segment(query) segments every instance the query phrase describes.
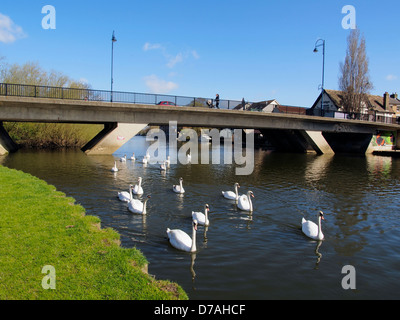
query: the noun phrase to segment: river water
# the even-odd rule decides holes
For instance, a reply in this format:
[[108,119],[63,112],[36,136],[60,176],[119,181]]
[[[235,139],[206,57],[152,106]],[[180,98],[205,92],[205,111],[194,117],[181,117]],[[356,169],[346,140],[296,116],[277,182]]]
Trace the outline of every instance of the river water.
[[[111,227],[120,233],[122,246],[139,248],[149,261],[149,272],[159,279],[166,279],[179,283],[192,299],[400,299],[400,159],[376,156],[318,156],[311,154],[281,154],[260,150],[254,150],[255,168],[250,176],[235,175],[235,165],[172,164],[166,172],[161,172],[158,165],[143,165],[141,161],[149,145],[143,137],[135,137],[112,156],[87,156],[80,151],[22,151],[0,158],[0,164],[32,174],[52,184],[86,208],[88,214],[99,216],[103,227]],[[166,239],[166,228],[179,228],[191,235],[191,210],[202,211],[205,203],[210,205],[210,226],[206,229],[200,225],[197,232],[197,254],[180,252],[171,247]],[[135,184],[138,177],[142,177],[145,195],[151,195],[145,216],[131,214],[124,203],[117,199],[117,191],[127,191],[130,183]],[[233,190],[234,182],[239,182],[241,195],[251,189],[254,193],[254,211],[251,215],[238,209],[235,202],[223,198],[220,191]],[[326,240],[319,242],[306,238],[301,231],[301,217],[316,221],[319,209],[325,212],[325,220],[322,227]],[[171,185],[176,184],[181,176],[186,193],[182,196],[175,194]],[[134,151],[137,161],[119,162],[119,158],[125,154],[129,157]],[[114,160],[118,160],[119,173],[111,173]],[[356,289],[343,289],[342,282],[355,285]],[[348,265],[355,267],[350,273],[341,270]]]

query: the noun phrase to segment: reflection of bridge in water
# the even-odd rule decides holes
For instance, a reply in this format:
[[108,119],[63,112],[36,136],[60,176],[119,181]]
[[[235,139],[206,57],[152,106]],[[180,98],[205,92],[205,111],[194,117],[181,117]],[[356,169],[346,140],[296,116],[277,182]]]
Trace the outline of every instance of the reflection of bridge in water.
[[[325,153],[351,152],[364,153],[373,151],[371,141],[375,134],[389,132],[394,135],[396,146],[400,126],[396,124],[330,118],[296,114],[270,113],[225,109],[213,109],[201,107],[186,106],[181,107],[155,104],[136,103],[105,102],[107,97],[103,98],[99,93],[110,93],[103,91],[14,85],[19,86],[19,90],[7,88],[4,84],[0,84],[0,121],[25,122],[83,123],[92,124],[104,124],[104,129],[82,149],[87,153],[92,154],[111,154],[128,141],[147,125],[168,125],[172,121],[176,121],[179,126],[216,128],[247,129],[258,129],[277,151],[296,152],[305,152],[313,150],[320,154]],[[16,146],[0,124],[0,153],[16,151]],[[46,94],[42,92],[44,88],[49,88]],[[59,89],[50,95],[51,89]],[[114,91],[113,100],[117,97]],[[97,97],[98,101],[92,101]]]

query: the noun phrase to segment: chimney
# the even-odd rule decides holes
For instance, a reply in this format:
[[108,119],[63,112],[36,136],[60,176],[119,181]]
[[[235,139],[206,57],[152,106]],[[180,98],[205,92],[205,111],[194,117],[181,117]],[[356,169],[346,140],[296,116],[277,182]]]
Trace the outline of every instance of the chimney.
[[390,97],[388,92],[385,92],[383,96],[383,106],[384,110],[390,111],[389,110],[389,97]]

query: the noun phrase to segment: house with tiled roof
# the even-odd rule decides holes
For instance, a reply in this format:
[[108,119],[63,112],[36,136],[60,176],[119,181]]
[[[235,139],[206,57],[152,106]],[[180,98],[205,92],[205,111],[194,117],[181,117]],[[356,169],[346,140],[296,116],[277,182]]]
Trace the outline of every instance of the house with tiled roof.
[[[254,103],[249,104],[248,102],[245,106],[245,110],[251,111],[268,112],[272,112],[277,104],[278,105],[279,105],[278,101],[274,99],[270,99],[272,100],[268,100]],[[240,104],[233,109],[235,110],[242,110],[243,108],[241,104]]]
[[[272,99],[270,100],[262,101],[249,104],[249,103],[245,105],[245,110],[252,111],[271,113],[279,113],[302,114],[306,114],[306,108],[300,107],[281,105],[276,99]],[[241,110],[243,109],[242,105],[239,105],[233,109],[237,110]]]
[[[389,95],[386,91],[383,96],[371,95],[367,95],[366,101],[362,102],[360,113],[363,117],[374,117],[375,121],[392,122],[393,118],[400,117],[400,101],[396,94]],[[307,113],[313,115],[319,115],[338,118],[349,118],[351,115],[344,113],[344,109],[342,103],[342,99],[343,95],[342,91],[330,90],[325,89],[319,96],[313,105],[308,111]],[[322,100],[322,94],[323,96],[323,108],[321,108]]]

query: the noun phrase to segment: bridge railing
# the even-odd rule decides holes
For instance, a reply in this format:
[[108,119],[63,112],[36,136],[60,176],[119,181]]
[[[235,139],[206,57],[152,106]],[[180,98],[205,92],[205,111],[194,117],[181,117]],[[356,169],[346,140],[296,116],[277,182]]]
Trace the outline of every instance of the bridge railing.
[[[56,87],[35,85],[0,83],[0,95],[25,97],[48,98],[93,101],[113,102],[156,105],[164,101],[171,102],[178,106],[204,107],[208,108],[207,101],[210,99],[215,106],[214,100],[210,98],[176,96],[170,95],[142,93],[128,92],[99,90],[75,88]],[[241,103],[241,101],[229,100],[220,100],[219,109],[232,109]]]
[[[216,101],[210,98],[192,97],[178,96],[159,94],[140,93],[130,92],[112,91],[76,88],[57,87],[47,86],[18,84],[0,83],[0,95],[7,96],[45,98],[109,102],[156,105],[164,101],[171,102],[178,106],[201,107],[208,108],[207,102],[211,100],[214,106]],[[347,119],[352,120],[359,120],[373,122],[379,122],[396,124],[400,123],[400,119],[385,116],[377,112],[367,114],[357,113],[345,114],[338,116],[339,112],[332,115],[328,114],[324,114],[323,116]],[[274,112],[298,114],[305,114],[311,116],[321,116],[321,114],[313,114],[310,109],[300,107],[282,106],[278,106]],[[232,100],[220,100],[219,109],[233,109],[238,106],[241,111],[242,101]],[[252,102],[246,102],[247,106]]]

